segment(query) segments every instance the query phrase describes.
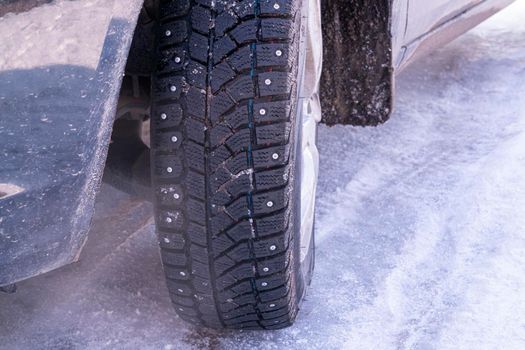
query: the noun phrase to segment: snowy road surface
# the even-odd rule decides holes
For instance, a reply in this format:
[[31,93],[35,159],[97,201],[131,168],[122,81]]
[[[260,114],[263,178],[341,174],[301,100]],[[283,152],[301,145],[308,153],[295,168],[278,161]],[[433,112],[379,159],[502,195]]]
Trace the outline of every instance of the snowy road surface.
[[399,79],[396,110],[390,122],[379,128],[321,127],[319,138],[322,160],[319,186],[316,236],[318,245],[315,276],[296,325],[283,331],[261,332],[219,332],[195,329],[180,321],[171,308],[161,270],[149,206],[105,185],[99,196],[93,230],[79,263],[19,284],[19,291],[13,295],[0,295],[0,349],[124,348],[129,349],[445,349],[525,349],[525,0],[518,3],[430,57],[409,68]]

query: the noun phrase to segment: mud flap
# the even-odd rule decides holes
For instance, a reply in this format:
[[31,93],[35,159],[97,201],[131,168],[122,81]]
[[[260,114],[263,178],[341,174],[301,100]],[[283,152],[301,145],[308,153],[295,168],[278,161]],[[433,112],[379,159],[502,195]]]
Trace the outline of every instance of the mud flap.
[[322,14],[324,53],[323,69],[321,81],[321,100],[323,111],[323,122],[329,125],[344,124],[364,126],[381,124],[387,120],[392,110],[393,94],[392,39],[390,33],[390,23],[392,12],[392,2],[388,0],[322,0]]

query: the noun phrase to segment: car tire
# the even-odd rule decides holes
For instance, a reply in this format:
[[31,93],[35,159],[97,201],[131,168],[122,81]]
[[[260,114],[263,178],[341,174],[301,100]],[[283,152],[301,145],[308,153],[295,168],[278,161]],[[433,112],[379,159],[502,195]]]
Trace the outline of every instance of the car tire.
[[[161,1],[156,48],[158,58],[152,82],[151,157],[156,227],[164,270],[171,299],[179,316],[193,324],[213,328],[250,329],[276,329],[292,325],[312,274],[314,257],[313,214],[318,157],[313,160],[315,169],[303,167],[303,122],[313,94],[317,104],[316,86],[307,97],[301,95],[307,62],[307,4],[297,0],[264,0],[232,2],[201,0]],[[311,197],[309,224],[305,233],[301,212],[304,171],[309,173],[307,194]]]

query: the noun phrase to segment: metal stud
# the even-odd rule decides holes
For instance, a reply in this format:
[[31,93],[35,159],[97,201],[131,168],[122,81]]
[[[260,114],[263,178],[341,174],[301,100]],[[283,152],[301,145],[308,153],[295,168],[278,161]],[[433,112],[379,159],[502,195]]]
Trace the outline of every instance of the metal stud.
[[166,113],[162,113],[160,116],[161,119],[163,120],[167,119],[167,114]]
[[170,242],[169,238],[166,237],[163,239],[165,243],[169,244]]
[[180,289],[179,287],[178,291],[179,293],[183,293],[183,289]]
[[273,207],[274,203],[272,201],[268,201],[266,204],[268,208],[269,206],[269,208]]
[[268,272],[269,270],[269,268],[268,267],[264,267],[263,270],[264,272]]
[[178,56],[177,55],[174,59],[175,63],[180,63],[181,62],[181,58]]
[[279,156],[278,153],[273,153],[272,156],[273,159],[276,160],[280,157]]
[[184,271],[180,271],[179,274],[182,276],[186,276],[186,273]]
[[273,82],[269,79],[266,79],[265,82],[266,85],[269,85]]
[[173,196],[173,198],[177,200],[178,198],[179,200],[180,196],[178,193],[174,193]]
[[282,56],[282,51],[278,49],[278,50],[275,51],[275,55],[278,57]]
[[280,7],[281,6],[277,3],[275,3],[273,7],[274,7],[275,10],[278,10]]
[[168,37],[172,36],[170,35],[172,34],[170,30],[166,30],[165,32],[165,36]]
[[262,108],[259,110],[259,114],[264,116],[266,113],[266,109]]
[[170,87],[170,91],[175,92],[177,89],[178,88],[174,85],[171,85]]
[[265,287],[269,284],[267,282],[263,282],[262,281],[261,286]]
[[171,167],[167,167],[166,170],[168,173],[172,173],[173,172],[173,168]]
[[276,250],[276,246],[275,245],[271,245],[273,246],[269,246],[271,247],[269,248],[271,251],[275,251]]
[[173,221],[171,217],[166,217],[165,221],[167,222],[165,223],[172,223],[172,221]]
[[175,142],[179,141],[178,140],[177,136],[172,136],[171,139],[171,141],[175,143]]

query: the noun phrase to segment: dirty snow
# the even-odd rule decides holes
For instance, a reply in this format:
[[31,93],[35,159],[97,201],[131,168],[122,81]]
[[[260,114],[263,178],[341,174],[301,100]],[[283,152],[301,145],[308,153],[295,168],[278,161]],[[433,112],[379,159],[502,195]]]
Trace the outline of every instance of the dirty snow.
[[316,273],[296,325],[285,330],[269,332],[221,332],[195,329],[179,320],[171,308],[160,267],[148,205],[105,186],[99,196],[93,230],[79,263],[19,284],[19,291],[13,295],[0,295],[0,348],[11,349],[92,348],[99,349],[251,349],[525,349],[525,95],[525,3],[521,1],[427,59],[407,69],[399,79],[396,110],[390,122],[378,128],[320,127],[319,141],[322,160],[318,194]]

